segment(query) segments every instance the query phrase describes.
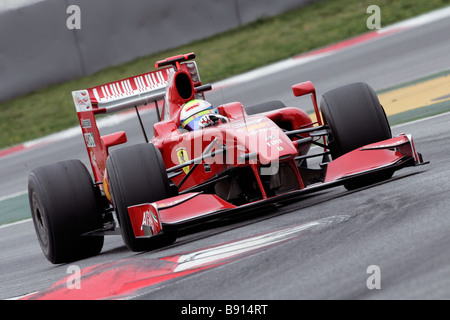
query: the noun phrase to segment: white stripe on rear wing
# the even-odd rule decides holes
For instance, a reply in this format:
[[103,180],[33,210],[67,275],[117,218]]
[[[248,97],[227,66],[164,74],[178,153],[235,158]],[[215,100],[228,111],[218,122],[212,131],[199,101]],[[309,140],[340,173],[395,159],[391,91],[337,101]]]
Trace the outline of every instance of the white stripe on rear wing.
[[[161,100],[163,101],[169,75],[173,72],[173,68],[164,68],[136,76],[109,83],[84,90],[74,91],[73,96],[77,112],[98,109],[104,109],[103,113],[111,113]],[[183,69],[190,73],[193,79],[200,84],[200,79],[198,73],[198,69],[195,61],[191,61],[181,64]],[[85,101],[88,96],[90,101]]]

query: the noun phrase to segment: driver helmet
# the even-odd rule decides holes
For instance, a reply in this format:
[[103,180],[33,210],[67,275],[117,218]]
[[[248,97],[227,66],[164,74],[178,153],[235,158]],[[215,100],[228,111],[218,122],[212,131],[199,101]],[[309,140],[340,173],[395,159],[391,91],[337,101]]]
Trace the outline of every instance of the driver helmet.
[[218,109],[214,108],[212,104],[204,100],[195,99],[188,102],[183,105],[181,110],[180,117],[180,123],[181,127],[189,131],[192,131],[200,129],[200,120],[202,116],[212,114],[218,114]]

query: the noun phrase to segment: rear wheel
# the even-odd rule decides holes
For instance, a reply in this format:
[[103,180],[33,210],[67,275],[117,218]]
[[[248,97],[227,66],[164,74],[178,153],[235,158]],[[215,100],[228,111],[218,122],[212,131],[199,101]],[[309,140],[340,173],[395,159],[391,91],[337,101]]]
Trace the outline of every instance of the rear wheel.
[[[384,110],[374,90],[367,83],[355,83],[329,91],[323,95],[321,103],[321,111],[325,122],[329,127],[331,132],[328,138],[328,143],[331,155],[335,159],[347,153],[365,145],[392,138],[391,130]],[[373,176],[365,177],[359,180],[343,185],[348,189],[352,189],[388,179],[393,176],[393,172],[387,172]]]
[[31,213],[35,229],[41,249],[49,261],[55,264],[68,262],[99,254],[104,242],[104,236],[83,236],[83,234],[102,228],[102,224],[98,198],[90,174],[84,165],[78,160],[70,160],[38,168],[32,171],[29,176],[28,188]]
[[116,150],[111,153],[107,160],[107,169],[111,194],[121,227],[123,240],[128,248],[133,251],[144,251],[167,245],[175,241],[175,234],[163,232],[150,238],[143,238],[139,239],[135,238],[127,208],[131,206],[146,203],[152,203],[171,196],[169,182],[164,164],[159,150],[152,144],[145,143],[134,145]]

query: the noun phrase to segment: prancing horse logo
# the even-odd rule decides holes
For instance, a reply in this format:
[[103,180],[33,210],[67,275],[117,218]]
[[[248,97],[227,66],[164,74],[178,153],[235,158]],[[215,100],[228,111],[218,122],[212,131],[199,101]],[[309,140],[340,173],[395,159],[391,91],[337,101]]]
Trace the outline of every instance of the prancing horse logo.
[[[177,149],[177,154],[180,165],[181,164],[186,162],[190,160],[189,159],[186,148],[182,147]],[[190,167],[189,166],[185,166],[184,168],[183,166],[183,172],[184,170],[185,174],[189,174],[188,173],[190,169]]]

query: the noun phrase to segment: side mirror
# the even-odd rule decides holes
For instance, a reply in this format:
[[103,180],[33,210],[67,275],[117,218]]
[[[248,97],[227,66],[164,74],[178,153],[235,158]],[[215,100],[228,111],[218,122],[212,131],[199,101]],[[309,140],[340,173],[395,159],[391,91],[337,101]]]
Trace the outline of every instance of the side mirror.
[[299,83],[293,86],[292,87],[293,92],[296,97],[302,96],[308,94],[313,94],[315,98],[316,93],[314,85],[310,81],[306,81],[308,82]]
[[316,114],[317,121],[319,125],[323,125],[323,123],[320,112],[318,107],[315,88],[311,81],[307,81],[305,82],[296,84],[292,86],[292,88],[294,96],[299,97],[304,95],[311,94],[311,99],[313,103],[315,112]]
[[127,137],[125,132],[124,131],[120,131],[120,132],[113,133],[105,136],[101,136],[101,139],[103,142],[108,153],[108,149],[113,146],[119,145],[127,142]]

